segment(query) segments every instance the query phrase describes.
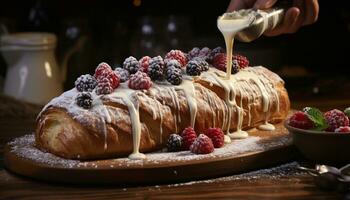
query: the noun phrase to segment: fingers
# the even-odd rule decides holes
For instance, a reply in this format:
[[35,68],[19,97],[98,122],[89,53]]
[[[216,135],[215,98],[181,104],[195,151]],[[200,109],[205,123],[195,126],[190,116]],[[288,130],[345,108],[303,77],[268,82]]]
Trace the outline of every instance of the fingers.
[[319,5],[317,0],[305,0],[305,18],[303,24],[303,25],[307,25],[312,24],[316,22],[318,18],[319,9]]
[[257,0],[254,5],[253,8],[256,9],[267,9],[272,7],[277,1],[278,0]]
[[283,21],[278,27],[272,30],[268,31],[265,32],[264,35],[269,36],[276,36],[285,33],[292,33],[296,32],[299,28],[300,26],[298,20],[300,15],[300,11],[298,8],[294,7],[292,8],[291,8],[287,11]]

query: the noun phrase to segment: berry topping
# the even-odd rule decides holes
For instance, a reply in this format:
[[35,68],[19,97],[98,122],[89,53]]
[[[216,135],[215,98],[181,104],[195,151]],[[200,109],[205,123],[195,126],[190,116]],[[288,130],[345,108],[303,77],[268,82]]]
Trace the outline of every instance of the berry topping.
[[93,100],[92,99],[91,93],[87,92],[82,92],[78,93],[78,94],[76,98],[76,104],[80,107],[85,108],[83,109],[87,109],[91,108]]
[[99,66],[95,69],[95,73],[94,76],[97,80],[99,76],[107,71],[108,73],[108,71],[112,71],[112,69],[107,63],[103,62],[98,65]]
[[223,146],[224,144],[224,135],[223,131],[219,128],[210,128],[205,131],[205,135],[209,137],[212,141],[215,148],[219,148]]
[[211,52],[211,53],[209,57],[209,61],[212,62],[214,57],[215,57],[216,54],[221,53],[225,53],[225,50],[221,47],[218,47],[214,48]]
[[171,134],[168,139],[167,144],[167,148],[169,152],[171,152],[180,151],[182,148],[183,140],[181,136],[177,134]]
[[168,82],[169,82],[173,85],[177,85],[181,84],[182,80],[182,73],[181,69],[171,66],[172,67],[167,67],[166,74],[166,78]]
[[167,60],[169,59],[165,60],[165,64],[167,69],[169,68],[173,68],[171,67],[181,69],[181,65],[177,60],[173,59]]
[[172,50],[166,54],[165,59],[174,59],[178,61],[181,65],[181,67],[185,67],[187,63],[187,58],[186,56],[182,51],[178,50]]
[[124,62],[123,63],[123,68],[127,70],[130,74],[134,74],[135,73],[139,70],[140,66],[139,62],[135,57],[129,56],[131,57],[126,58]]
[[140,71],[145,72],[143,73],[147,73],[148,72],[149,62],[151,59],[149,56],[145,56],[143,57],[139,60],[140,66]]
[[80,92],[92,92],[92,90],[96,87],[97,83],[96,78],[92,76],[89,74],[84,74],[86,75],[81,75],[75,82],[75,88]]
[[201,57],[205,59],[205,60],[209,59],[211,53],[211,49],[207,47],[205,47],[201,49],[199,53],[198,57]]
[[239,68],[239,69],[243,69],[249,66],[249,61],[246,57],[242,55],[237,54],[233,56],[233,60],[236,60],[238,62]]
[[214,146],[212,140],[207,136],[203,134],[200,134],[193,143],[190,147],[190,151],[193,153],[198,154],[208,154],[214,151]]
[[112,93],[114,89],[113,88],[111,83],[108,78],[102,78],[104,79],[99,79],[98,82],[97,86],[95,90],[96,90],[96,94],[101,95],[108,94]]
[[186,68],[186,73],[191,76],[199,76],[201,74],[202,68],[202,67],[198,61],[199,60],[192,60],[188,62]]
[[232,64],[231,74],[235,74],[239,72],[239,68],[240,68],[238,63],[235,59],[234,61],[233,59]]
[[196,133],[192,127],[188,127],[184,129],[181,135],[181,136],[183,139],[183,149],[185,150],[189,150],[189,149],[192,144],[196,139],[197,136]]
[[148,73],[149,77],[153,80],[162,80],[163,78],[164,62],[161,56],[156,56],[151,59],[149,63]]
[[188,60],[192,60],[194,58],[199,56],[200,49],[198,47],[194,47],[193,49],[188,52],[187,56]]
[[340,133],[350,133],[350,127],[348,126],[342,126],[340,127],[336,129],[335,128],[335,132]]
[[97,81],[98,83],[103,79],[107,79],[110,83],[111,87],[114,89],[118,87],[120,83],[120,81],[118,75],[112,70],[106,70],[97,77]]
[[150,77],[148,77],[146,73],[139,71],[134,74],[130,75],[130,78],[128,84],[129,88],[135,89],[136,90],[149,89],[152,85],[152,81],[151,81]]
[[130,75],[128,71],[122,68],[115,68],[114,73],[115,71],[115,73],[118,77],[120,81],[120,82],[124,82],[128,80]]
[[329,127],[325,130],[327,131],[331,131],[332,133],[336,129],[342,126],[349,126],[349,120],[347,116],[341,111],[336,109],[334,109],[325,113],[324,116],[327,122],[328,126]]
[[213,58],[213,66],[218,69],[224,71],[226,71],[226,54],[224,53],[220,53],[216,54]]
[[288,124],[293,127],[303,129],[310,129],[314,127],[314,125],[312,121],[309,118],[305,112],[299,111],[295,113],[289,118]]
[[193,59],[194,61],[198,62],[198,63],[201,67],[201,71],[208,71],[209,69],[209,65],[207,61],[204,61],[206,60],[202,57],[197,57]]

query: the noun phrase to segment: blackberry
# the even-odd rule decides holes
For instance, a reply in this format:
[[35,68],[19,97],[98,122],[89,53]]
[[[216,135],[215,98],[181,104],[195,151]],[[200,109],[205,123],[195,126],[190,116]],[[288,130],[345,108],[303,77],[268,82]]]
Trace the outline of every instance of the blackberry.
[[92,92],[92,90],[96,87],[97,83],[96,78],[90,75],[90,74],[87,74],[79,76],[75,82],[75,86],[78,91],[81,92]]
[[186,73],[191,76],[197,76],[201,74],[202,68],[198,61],[196,60],[192,60],[189,62],[188,63],[186,67]]
[[194,47],[193,49],[188,52],[187,56],[188,60],[192,60],[193,58],[198,57],[200,50],[198,47]]
[[197,57],[193,59],[194,61],[198,62],[198,63],[201,67],[201,71],[208,71],[209,69],[209,65],[207,61],[204,61],[206,60],[202,57]]
[[169,59],[171,60],[167,60],[165,61],[166,69],[173,68],[173,67],[179,69],[181,69],[181,65],[178,61],[174,59]]
[[161,80],[165,77],[163,75],[164,67],[164,62],[161,56],[157,56],[152,58],[149,63],[148,73],[149,77],[153,80]]
[[120,82],[124,82],[128,80],[130,75],[128,71],[126,69],[120,68],[115,68],[115,69],[114,71],[119,78],[120,80]]
[[211,53],[211,49],[207,47],[205,47],[201,49],[198,56],[201,57],[205,57],[203,58],[208,59]]
[[167,81],[171,83],[173,85],[177,85],[181,84],[182,80],[182,70],[178,68],[172,67],[168,67],[166,73],[166,77]]
[[231,74],[235,74],[239,72],[239,65],[237,61],[238,60],[233,60],[232,63]]
[[139,70],[140,66],[139,62],[135,57],[129,56],[131,57],[126,58],[124,62],[123,63],[123,68],[127,70],[130,74],[134,74],[135,73]]
[[78,93],[78,94],[76,98],[76,104],[80,107],[85,108],[83,109],[88,109],[92,107],[92,103],[93,101],[91,93],[87,92],[82,92]]
[[214,57],[215,57],[216,54],[221,53],[225,53],[225,50],[221,47],[220,46],[215,48],[211,51],[209,58],[209,62],[212,62]]
[[169,137],[169,138],[167,142],[167,148],[169,152],[173,152],[178,151],[182,149],[183,141],[182,137],[180,135],[176,134],[171,134]]

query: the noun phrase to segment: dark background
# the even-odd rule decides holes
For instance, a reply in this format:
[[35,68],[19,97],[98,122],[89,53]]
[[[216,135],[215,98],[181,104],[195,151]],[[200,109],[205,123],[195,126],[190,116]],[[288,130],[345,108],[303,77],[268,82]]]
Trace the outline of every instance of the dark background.
[[[104,61],[114,66],[120,65],[127,56],[132,55],[138,58],[144,55],[163,55],[171,49],[179,49],[187,51],[196,46],[213,48],[217,46],[224,46],[223,38],[215,25],[217,17],[226,11],[229,0],[205,1],[173,0],[162,1],[148,0],[128,0],[112,1],[90,0],[76,0],[72,1],[64,0],[39,1],[31,0],[24,1],[16,0],[6,0],[1,2],[0,13],[0,22],[9,32],[32,31],[44,31],[57,33],[58,39],[57,55],[60,59],[64,52],[80,37],[86,38],[83,48],[73,55],[68,64],[68,79],[65,85],[66,89],[71,88],[77,76],[84,73],[92,73],[98,63]],[[280,74],[286,82],[288,90],[292,99],[328,98],[330,95],[339,98],[350,98],[350,67],[348,63],[350,49],[349,45],[350,21],[350,7],[348,1],[324,1],[319,1],[320,7],[319,21],[313,25],[301,28],[297,33],[270,38],[262,37],[252,43],[236,43],[235,51],[247,55],[252,65],[263,65]],[[0,57],[0,74],[3,78],[6,74],[6,65]]]

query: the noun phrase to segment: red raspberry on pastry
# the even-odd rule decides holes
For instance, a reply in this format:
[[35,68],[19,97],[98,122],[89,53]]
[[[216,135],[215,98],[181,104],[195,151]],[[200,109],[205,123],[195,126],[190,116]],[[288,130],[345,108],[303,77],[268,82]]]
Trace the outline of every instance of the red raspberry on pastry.
[[349,120],[347,116],[341,111],[337,109],[333,109],[325,113],[324,116],[327,122],[328,126],[329,127],[325,130],[327,131],[331,131],[332,133],[336,129],[342,126],[349,126]]
[[223,146],[224,146],[224,135],[223,131],[219,128],[210,128],[206,130],[204,134],[209,137],[212,141],[215,148],[219,148]]
[[303,129],[310,129],[314,127],[314,123],[310,120],[306,114],[307,113],[301,112],[303,111],[299,111],[295,113],[289,118],[289,120],[288,124],[293,127]]
[[212,140],[207,136],[203,134],[200,134],[193,143],[190,147],[190,151],[193,153],[198,154],[208,154],[214,151],[214,146]]
[[350,133],[350,127],[348,126],[342,126],[336,129],[335,130],[336,133]]
[[174,59],[178,61],[181,65],[181,67],[185,67],[187,63],[187,58],[186,56],[182,51],[178,50],[172,50],[166,54],[165,59]]
[[233,56],[233,60],[236,60],[238,63],[240,69],[243,69],[249,66],[249,61],[245,56],[238,54],[237,54]]
[[104,70],[97,78],[97,82],[101,81],[103,79],[108,79],[112,88],[114,89],[118,87],[120,83],[120,80],[117,74],[112,70]]
[[152,86],[153,83],[152,82],[150,78],[146,73],[139,71],[134,74],[130,75],[130,78],[128,84],[129,88],[137,90],[148,89]]
[[185,150],[189,150],[190,147],[197,137],[196,133],[192,127],[187,127],[189,128],[185,128],[182,133],[181,136],[183,139],[183,149]]
[[213,66],[218,69],[224,71],[226,71],[226,54],[224,53],[218,53],[214,56],[213,61]]
[[142,57],[139,61],[140,65],[140,69],[139,70],[145,73],[148,73],[149,62],[151,59],[151,57],[147,56]]
[[104,78],[99,80],[96,88],[95,88],[97,96],[98,95],[102,95],[109,94],[113,92],[113,88],[110,81],[106,78]]
[[101,74],[107,72],[105,71],[109,72],[107,71],[112,71],[112,69],[107,63],[103,62],[102,63],[101,62],[95,70],[95,72],[94,76],[97,80],[98,78]]

